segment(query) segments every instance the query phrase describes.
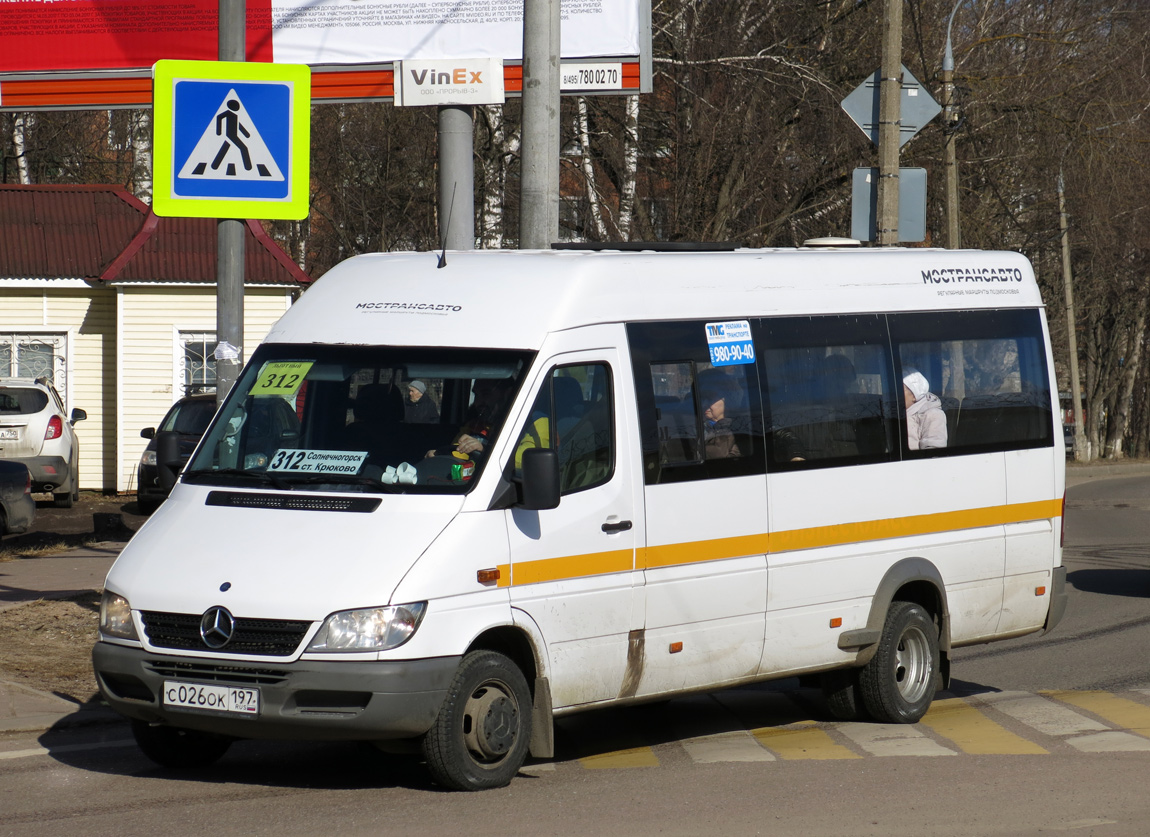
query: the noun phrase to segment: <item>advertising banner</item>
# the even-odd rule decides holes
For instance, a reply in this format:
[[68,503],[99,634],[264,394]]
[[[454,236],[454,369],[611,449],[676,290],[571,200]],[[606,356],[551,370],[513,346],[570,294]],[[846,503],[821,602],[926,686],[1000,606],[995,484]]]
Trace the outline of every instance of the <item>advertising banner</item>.
[[[513,61],[521,58],[523,0],[451,0],[246,0],[248,61],[319,65],[358,65],[417,59],[434,60],[462,57],[487,57]],[[0,74],[149,68],[160,59],[213,60],[218,56],[218,0],[0,0]],[[563,57],[631,56],[640,55],[639,0],[561,0]]]
[[504,103],[505,99],[504,77],[502,61],[496,58],[424,60],[406,60],[396,63],[394,71],[394,103],[398,106],[415,106],[449,104],[460,105],[479,105]]

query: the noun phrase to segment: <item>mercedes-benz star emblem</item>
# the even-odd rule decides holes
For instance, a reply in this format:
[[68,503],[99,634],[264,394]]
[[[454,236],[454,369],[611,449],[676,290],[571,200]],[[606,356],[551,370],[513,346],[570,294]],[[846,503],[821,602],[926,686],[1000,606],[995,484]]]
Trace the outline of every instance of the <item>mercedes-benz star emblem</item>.
[[227,645],[232,638],[235,625],[234,617],[225,607],[215,606],[204,612],[200,625],[200,635],[207,646],[214,649],[220,649]]

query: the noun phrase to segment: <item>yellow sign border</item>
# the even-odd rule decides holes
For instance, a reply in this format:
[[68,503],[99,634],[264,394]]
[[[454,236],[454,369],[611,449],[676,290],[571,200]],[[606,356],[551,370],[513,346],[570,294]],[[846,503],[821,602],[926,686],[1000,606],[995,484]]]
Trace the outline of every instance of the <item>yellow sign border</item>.
[[[156,215],[167,217],[252,218],[270,220],[301,220],[309,215],[311,68],[307,65],[248,62],[218,62],[163,59],[153,65],[153,210]],[[286,200],[204,198],[174,197],[174,102],[175,82],[191,80],[250,82],[278,82],[292,84],[291,135],[288,171],[290,197]]]

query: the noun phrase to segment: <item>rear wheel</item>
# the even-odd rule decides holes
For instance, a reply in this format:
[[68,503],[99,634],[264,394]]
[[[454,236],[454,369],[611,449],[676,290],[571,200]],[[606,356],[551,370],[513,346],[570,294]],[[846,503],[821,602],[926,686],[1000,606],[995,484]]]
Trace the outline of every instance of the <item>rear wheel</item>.
[[531,695],[526,679],[518,667],[507,656],[491,651],[474,651],[463,658],[436,721],[423,739],[423,752],[429,771],[438,783],[455,790],[483,790],[507,785],[525,761],[531,736]]
[[162,725],[153,725],[134,719],[131,724],[134,738],[145,755],[160,766],[171,768],[190,768],[205,767],[214,763],[226,753],[232,743],[232,739],[203,732]]
[[925,714],[933,699],[937,686],[940,661],[937,626],[924,608],[912,602],[897,601],[892,603],[887,615],[878,648],[873,658],[860,672],[859,685],[865,708],[875,721],[890,723],[915,723]]

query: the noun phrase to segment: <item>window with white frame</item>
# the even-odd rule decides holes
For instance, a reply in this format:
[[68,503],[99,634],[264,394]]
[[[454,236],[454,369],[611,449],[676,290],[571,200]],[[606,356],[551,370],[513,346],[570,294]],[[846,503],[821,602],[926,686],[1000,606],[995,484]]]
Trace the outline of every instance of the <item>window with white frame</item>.
[[179,377],[184,395],[215,390],[216,382],[216,363],[213,354],[216,343],[215,332],[179,331],[181,367]]
[[0,331],[0,377],[46,378],[61,392],[65,391],[67,337],[65,333],[29,333]]

